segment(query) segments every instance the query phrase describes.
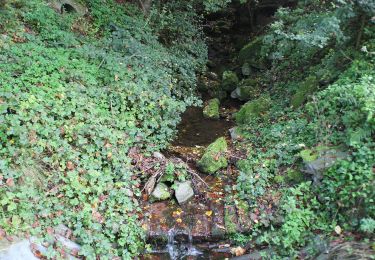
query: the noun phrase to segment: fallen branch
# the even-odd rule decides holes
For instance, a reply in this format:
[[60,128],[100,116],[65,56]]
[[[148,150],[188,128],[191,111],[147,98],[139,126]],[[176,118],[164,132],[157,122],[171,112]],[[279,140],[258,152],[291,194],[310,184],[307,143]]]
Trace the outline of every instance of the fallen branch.
[[187,172],[194,175],[195,176],[208,187],[210,186],[196,173],[197,172],[191,171],[187,169]]

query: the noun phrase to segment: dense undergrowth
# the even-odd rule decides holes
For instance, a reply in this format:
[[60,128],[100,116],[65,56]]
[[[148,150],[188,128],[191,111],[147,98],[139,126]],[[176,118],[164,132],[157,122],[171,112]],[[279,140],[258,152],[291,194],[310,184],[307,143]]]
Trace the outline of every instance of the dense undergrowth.
[[[248,202],[250,206],[250,211],[259,212],[259,207],[270,204],[278,209],[272,213],[261,214],[259,222],[253,226],[248,237],[234,235],[238,242],[244,243],[252,239],[260,245],[266,245],[282,256],[297,255],[300,248],[309,244],[318,233],[323,237],[334,235],[341,237],[343,229],[347,234],[344,239],[353,239],[349,232],[360,233],[363,239],[371,239],[375,227],[374,186],[375,145],[374,141],[375,125],[374,117],[375,105],[375,40],[374,22],[370,20],[375,8],[374,3],[362,1],[355,4],[344,1],[335,4],[321,1],[303,1],[293,10],[283,8],[279,9],[267,33],[252,42],[262,41],[261,52],[249,53],[251,49],[257,49],[250,44],[239,54],[251,56],[251,61],[257,60],[250,77],[261,79],[262,85],[269,86],[267,95],[271,96],[270,105],[264,105],[260,99],[250,101],[246,106],[262,107],[262,111],[257,112],[253,109],[243,110],[237,117],[241,134],[245,137],[245,142],[238,144],[249,151],[249,157],[237,164],[240,170],[237,188],[239,198]],[[306,171],[306,157],[312,156],[311,161],[318,158],[313,152],[320,149],[332,149],[336,152],[345,151],[348,157],[335,163],[331,168],[318,172]],[[240,61],[247,61],[240,56]]]
[[[195,97],[194,87],[196,82],[195,73],[202,70],[206,62],[207,51],[198,24],[198,18],[192,9],[180,4],[166,4],[161,11],[155,7],[147,18],[136,5],[128,4],[118,4],[112,1],[85,1],[90,11],[84,18],[74,13],[58,13],[41,0],[26,1],[8,1],[0,8],[0,83],[0,183],[1,210],[0,217],[0,229],[9,236],[27,232],[52,238],[53,228],[63,223],[73,230],[73,235],[82,246],[80,254],[92,259],[101,254],[103,260],[117,256],[127,258],[140,252],[144,245],[143,239],[144,231],[139,224],[139,210],[137,198],[139,183],[127,154],[130,148],[139,147],[151,151],[164,147],[173,135],[181,113],[186,107],[199,102]],[[48,257],[52,258],[59,254],[59,250],[50,250]]]
[[[207,50],[193,1],[156,1],[146,16],[133,4],[97,0],[83,1],[90,11],[84,17],[74,13],[58,13],[41,0],[7,0],[0,7],[0,237],[29,233],[51,241],[47,257],[52,258],[65,254],[52,240],[53,228],[62,223],[72,229],[74,239],[83,246],[80,254],[88,259],[111,259],[117,256],[127,259],[140,253],[144,247],[144,231],[139,224],[140,173],[134,170],[128,153],[139,148],[145,153],[164,148],[173,136],[181,114],[186,107],[200,102],[195,95],[196,73],[204,70],[207,60]],[[252,84],[258,82],[259,89],[251,91],[258,99],[252,97],[243,110],[235,116],[243,139],[237,145],[248,151],[248,158],[238,162],[237,199],[248,203],[248,211],[258,213],[263,204],[272,205],[277,210],[261,214],[248,235],[234,235],[237,243],[253,241],[259,246],[272,248],[280,257],[296,255],[316,235],[328,236],[355,233],[362,239],[372,239],[375,223],[374,193],[375,133],[375,36],[373,15],[375,6],[371,1],[312,1],[301,1],[295,9],[280,8],[267,32],[250,43],[240,54],[249,55],[249,59],[241,57],[237,61],[247,70],[240,80],[251,78]],[[319,150],[332,150],[344,152],[347,156],[322,173],[308,174],[303,167],[308,159],[316,159]],[[206,8],[215,10],[225,7],[230,1],[209,1],[204,2]],[[253,45],[257,53],[250,53]]]

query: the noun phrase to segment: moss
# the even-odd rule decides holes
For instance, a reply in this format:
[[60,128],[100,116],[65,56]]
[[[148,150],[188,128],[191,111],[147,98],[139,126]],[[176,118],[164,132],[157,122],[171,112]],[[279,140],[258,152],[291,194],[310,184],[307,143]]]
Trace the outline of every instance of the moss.
[[224,137],[220,137],[222,138],[219,138],[213,143],[208,146],[204,154],[200,160],[198,161],[198,165],[201,170],[206,173],[211,174],[215,173],[216,172],[220,169],[226,167],[228,164],[225,154],[227,150],[227,143]]
[[228,234],[233,234],[237,232],[237,227],[234,220],[236,219],[236,216],[227,208],[226,207],[225,212],[224,220],[226,232]]
[[158,183],[155,188],[151,195],[150,201],[152,202],[155,201],[159,201],[169,199],[171,196],[169,189],[169,187],[164,183]]
[[229,71],[225,71],[222,76],[222,86],[223,90],[228,91],[233,91],[238,86],[239,80],[235,72]]
[[247,62],[252,66],[259,68],[263,68],[265,66],[265,62],[264,59],[262,59],[260,54],[263,41],[263,37],[258,37],[243,47],[239,53],[238,59],[241,65]]
[[288,182],[296,183],[300,183],[300,182],[304,181],[304,176],[302,172],[295,170],[291,169],[290,168],[287,172],[286,178]]
[[219,119],[220,115],[219,114],[219,106],[220,102],[218,98],[214,98],[214,99],[209,100],[206,106],[204,107],[203,112],[204,117],[208,118],[212,118]]
[[259,117],[262,113],[267,112],[271,106],[271,100],[269,96],[270,95],[264,95],[259,98],[253,101],[248,102],[241,107],[240,111],[235,114],[235,119],[238,124],[243,124],[250,123],[252,119]]
[[306,150],[302,150],[299,154],[301,158],[302,158],[304,162],[310,162],[316,160],[318,158],[318,154],[314,151],[310,149],[304,149]]
[[254,99],[260,96],[261,90],[261,85],[258,79],[246,79],[241,81],[238,88],[233,92],[231,96],[234,98],[238,98],[240,100],[244,101],[252,99]]
[[280,184],[284,183],[285,181],[285,177],[281,175],[276,175],[273,180],[274,180],[275,183]]
[[298,107],[302,105],[307,99],[309,95],[313,94],[318,88],[319,85],[317,80],[315,76],[310,76],[305,80],[294,95],[292,96],[291,101],[291,105],[294,107]]

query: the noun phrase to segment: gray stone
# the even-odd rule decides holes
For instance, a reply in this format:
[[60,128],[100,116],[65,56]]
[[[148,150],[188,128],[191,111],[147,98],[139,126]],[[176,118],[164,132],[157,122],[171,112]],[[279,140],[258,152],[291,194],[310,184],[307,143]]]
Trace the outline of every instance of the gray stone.
[[63,13],[64,9],[71,12],[75,12],[82,16],[88,13],[88,8],[80,2],[76,0],[55,0],[49,3],[49,5],[54,9],[60,13]]
[[300,252],[301,254],[310,257],[308,258],[313,258],[317,256],[319,254],[327,254],[329,251],[329,244],[326,238],[320,235],[317,235],[307,240],[310,241],[307,246],[303,248]]
[[266,250],[256,251],[252,252],[252,253],[241,256],[230,258],[233,260],[254,260],[271,259],[271,255],[272,256],[275,254],[269,249],[264,249]]
[[30,248],[31,244],[29,240],[22,240],[16,241],[12,243],[9,242],[4,240],[0,240],[0,259],[3,260],[38,260],[38,258],[34,256]]
[[175,183],[176,187],[175,194],[177,200],[179,204],[182,204],[187,201],[194,196],[194,192],[191,185],[191,181],[186,181],[184,182],[177,182]]
[[339,151],[335,149],[327,149],[329,150],[324,150],[319,152],[319,155],[317,159],[310,161],[305,161],[305,164],[303,170],[302,168],[302,172],[312,175],[313,180],[315,184],[319,184],[323,177],[323,172],[328,169],[335,164],[337,160],[347,158],[349,154],[346,152]]
[[246,76],[250,76],[251,72],[251,69],[249,64],[248,63],[244,63],[241,69],[243,75]]
[[[47,248],[41,245],[41,243],[36,237],[32,237],[29,239],[21,239],[17,238],[12,243],[4,239],[0,241],[0,260],[38,260],[39,258],[35,257],[33,253],[31,248],[34,247],[34,249],[39,251],[42,255],[47,252]],[[76,243],[68,239],[63,236],[69,229],[64,225],[59,225],[56,229],[56,240],[63,246],[67,253],[79,252],[80,246]],[[68,259],[71,260],[76,260],[77,258],[69,254]]]
[[56,235],[56,240],[64,247],[65,251],[66,249],[69,253],[76,252],[80,251],[81,248],[80,245],[79,245],[71,240],[66,238],[65,237],[60,235]]
[[153,155],[153,157],[160,160],[164,160],[165,158],[165,157],[162,153],[158,152],[154,152]]
[[237,127],[232,127],[234,128],[230,128],[229,131],[231,139],[234,141],[241,139],[241,137],[237,132]]
[[170,191],[168,187],[165,183],[158,183],[155,188],[151,195],[151,200],[154,201],[159,201],[168,199],[171,196]]

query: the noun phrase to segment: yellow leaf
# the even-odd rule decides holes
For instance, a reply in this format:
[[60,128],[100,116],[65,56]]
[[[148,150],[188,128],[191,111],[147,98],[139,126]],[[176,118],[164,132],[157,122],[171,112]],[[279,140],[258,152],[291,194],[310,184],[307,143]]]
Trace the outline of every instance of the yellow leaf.
[[211,216],[213,212],[211,211],[206,211],[205,214],[206,216],[211,217]]
[[182,223],[182,219],[181,218],[177,218],[179,219],[176,219],[177,224],[178,223]]
[[339,236],[342,232],[342,230],[340,226],[336,226],[334,230],[335,230],[335,231]]

